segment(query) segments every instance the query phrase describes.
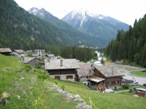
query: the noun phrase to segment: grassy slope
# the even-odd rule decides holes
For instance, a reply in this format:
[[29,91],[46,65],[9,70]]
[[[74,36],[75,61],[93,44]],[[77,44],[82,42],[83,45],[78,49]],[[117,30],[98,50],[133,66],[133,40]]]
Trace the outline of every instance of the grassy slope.
[[0,54],[0,69],[4,69],[2,68],[7,69],[5,68],[9,69],[9,68],[13,69],[17,69],[22,67],[23,65],[19,60],[18,62],[18,58],[13,56],[5,56]]
[[71,102],[73,101],[68,102],[67,103],[66,98],[60,95],[57,92],[53,91],[47,89],[49,89],[46,84],[47,83],[46,81],[48,80],[43,81],[37,77],[42,74],[42,70],[35,70],[37,69],[28,70],[28,68],[23,64],[19,62],[18,63],[18,58],[14,57],[8,57],[1,55],[0,56],[0,94],[1,94],[5,91],[7,91],[11,96],[7,106],[2,106],[4,105],[0,104],[0,109],[74,109],[76,102]]
[[75,93],[81,95],[82,98],[85,99],[88,104],[90,104],[90,97],[92,102],[93,108],[94,109],[145,109],[146,107],[146,99],[141,97],[137,97],[139,98],[133,96],[133,95],[129,93],[121,94],[105,93],[100,93],[94,90],[89,90],[88,88],[81,84],[80,85],[78,84],[67,82],[61,82],[60,80],[59,85],[61,85],[59,86],[64,85],[65,89],[66,90],[70,92]]
[[[3,107],[0,103],[0,109],[29,109],[74,109],[76,103],[71,101],[72,102],[66,102],[66,99],[54,91],[52,91],[48,90],[47,84],[48,82],[53,84],[57,83],[60,87],[64,87],[64,89],[75,94],[79,94],[89,105],[90,103],[90,98],[92,102],[93,109],[145,109],[146,107],[146,99],[141,97],[132,97],[134,96],[128,93],[124,94],[120,94],[100,93],[98,92],[93,90],[89,90],[85,85],[79,83],[75,83],[62,81],[57,81],[53,79],[48,79],[44,81],[40,80],[37,75],[40,75],[41,70],[37,70],[35,71],[34,69],[30,71],[26,70],[26,66],[25,65],[20,63],[16,57],[9,57],[9,59],[8,59],[4,56],[0,55],[0,94],[5,91],[9,92],[11,94],[11,98],[8,103],[7,107]],[[3,60],[5,60],[5,64],[2,65]],[[19,98],[18,96],[20,96],[20,100]],[[9,67],[9,69],[6,68]]]

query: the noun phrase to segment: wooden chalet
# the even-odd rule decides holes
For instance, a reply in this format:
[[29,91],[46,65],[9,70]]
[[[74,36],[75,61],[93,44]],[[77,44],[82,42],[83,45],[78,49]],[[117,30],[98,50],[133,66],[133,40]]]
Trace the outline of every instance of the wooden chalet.
[[77,69],[79,68],[78,61],[79,60],[73,59],[56,59],[54,60],[45,60],[45,70],[48,71],[46,72],[50,74],[50,77],[57,79],[64,80],[73,81],[71,82],[78,81]]
[[10,55],[12,52],[13,51],[9,48],[0,48],[0,54],[6,55]]
[[[99,67],[95,66],[93,69],[94,73],[93,75],[94,76],[90,77],[89,78],[88,80],[91,85],[94,84],[92,85],[96,86],[97,89],[101,91],[104,91],[105,89],[114,88],[116,87],[117,88],[122,86],[122,80],[124,75],[120,75],[116,73],[113,69],[113,68],[108,65],[108,68],[105,64],[105,66],[97,66]],[[92,78],[93,77],[94,77],[94,80],[97,80],[95,81],[94,82]]]

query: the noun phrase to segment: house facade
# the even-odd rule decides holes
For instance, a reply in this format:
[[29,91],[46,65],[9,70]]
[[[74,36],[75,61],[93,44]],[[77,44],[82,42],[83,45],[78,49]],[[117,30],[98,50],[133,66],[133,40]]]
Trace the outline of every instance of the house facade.
[[47,70],[50,75],[51,78],[62,80],[66,80],[74,82],[74,81],[78,81],[78,78],[76,69],[57,69],[59,70],[55,69],[57,70]]
[[100,70],[96,67],[94,68],[95,76],[100,77],[106,79],[104,80],[105,86],[105,88],[109,88],[120,87],[122,86],[122,83],[123,75],[120,75],[114,74],[112,70],[108,71],[110,72],[105,72],[102,70]]
[[45,56],[45,50],[43,49],[35,49],[34,52],[37,57],[40,57]]
[[118,75],[114,70],[113,72],[113,68],[109,66],[108,67],[106,66],[94,66],[93,68],[92,66],[93,73],[94,71],[93,75],[88,78],[89,86],[91,88],[97,89],[98,90],[102,92],[106,89],[118,88],[122,86],[123,84],[122,85],[123,76],[125,75]]
[[45,69],[47,73],[49,73],[51,78],[53,78],[57,79],[70,81],[75,82],[73,81],[78,81],[78,76],[77,71],[78,67],[79,69],[78,62],[76,59],[57,59],[53,60],[45,60]]
[[122,83],[123,75],[115,75],[111,73],[107,74],[103,73],[96,68],[94,69],[95,75],[95,76],[100,77],[105,79],[105,83],[104,81],[105,85],[106,88],[121,87],[122,85]]

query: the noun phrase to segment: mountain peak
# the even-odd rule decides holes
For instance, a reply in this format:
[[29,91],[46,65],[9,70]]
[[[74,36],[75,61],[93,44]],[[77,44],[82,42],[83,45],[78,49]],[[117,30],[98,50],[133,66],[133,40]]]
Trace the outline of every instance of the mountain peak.
[[39,9],[35,7],[31,8],[29,11],[29,13],[34,13],[32,14],[36,15]]
[[81,9],[79,10],[74,10],[70,12],[71,16],[73,17],[77,15],[83,16],[94,17],[98,18],[99,19],[103,19],[107,17],[108,16],[105,16],[100,14],[96,14],[87,10]]
[[35,7],[34,7],[29,10],[28,11],[29,13],[35,15],[36,16],[40,16],[42,19],[47,17],[45,16],[48,15],[50,16],[48,17],[52,17],[54,16],[43,8],[39,9]]
[[121,29],[126,30],[130,27],[128,25],[115,19],[111,17],[93,13],[86,10],[74,10],[72,11],[65,16],[62,20],[66,22],[72,26],[80,30],[81,31],[91,35],[93,35],[100,38],[104,40],[104,42],[108,43],[113,39],[115,38],[118,30]]

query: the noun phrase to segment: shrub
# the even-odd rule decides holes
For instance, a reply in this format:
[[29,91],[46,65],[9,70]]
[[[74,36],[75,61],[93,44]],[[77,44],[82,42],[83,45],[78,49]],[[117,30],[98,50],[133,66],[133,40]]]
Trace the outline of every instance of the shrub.
[[127,84],[122,87],[125,89],[129,89],[130,85],[129,87],[129,84]]
[[27,64],[26,64],[25,68],[26,72],[28,72],[32,70],[32,66]]
[[39,74],[38,77],[38,79],[44,80],[49,78],[49,74]]

